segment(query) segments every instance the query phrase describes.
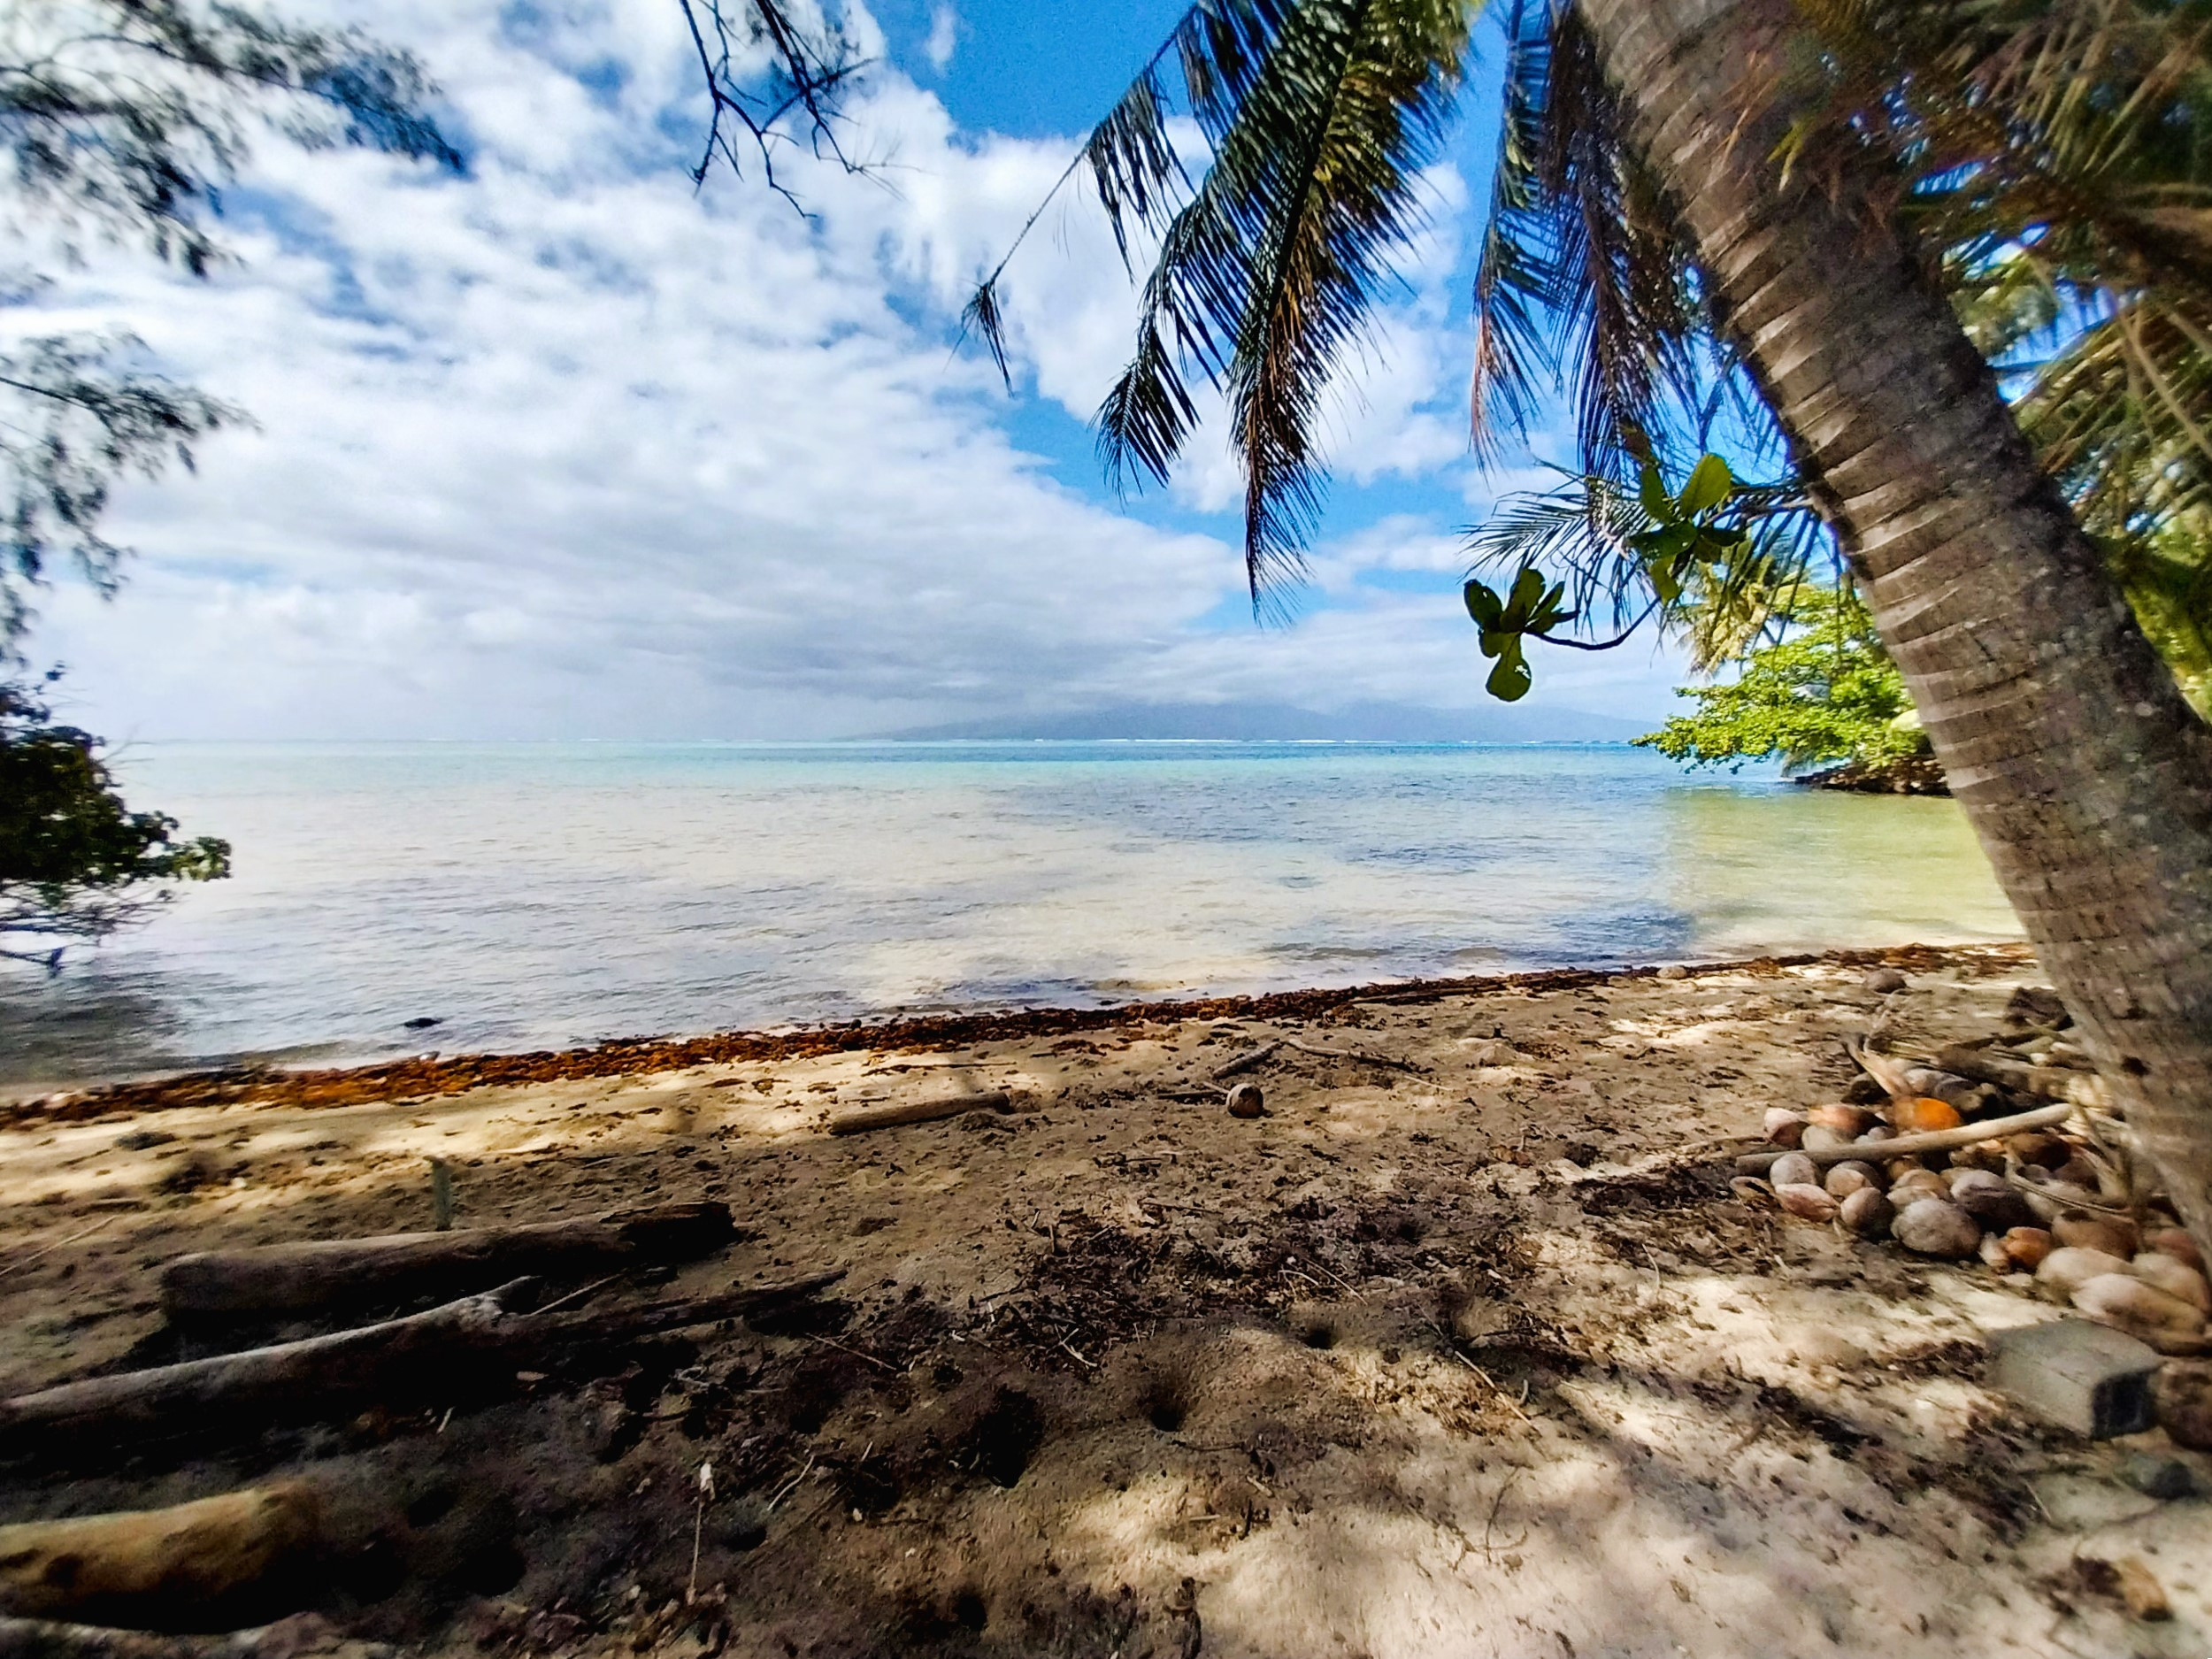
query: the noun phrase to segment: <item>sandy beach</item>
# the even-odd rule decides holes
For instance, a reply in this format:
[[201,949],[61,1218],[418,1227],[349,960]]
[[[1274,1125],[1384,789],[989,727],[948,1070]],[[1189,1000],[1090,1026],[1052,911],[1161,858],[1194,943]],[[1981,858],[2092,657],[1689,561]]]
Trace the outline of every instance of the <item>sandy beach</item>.
[[[2212,1629],[2212,1533],[2204,1501],[2149,1497],[2119,1479],[2130,1457],[2177,1458],[2212,1490],[2212,1460],[2150,1434],[2092,1443],[2030,1423],[1979,1383],[1989,1335],[2058,1310],[1983,1266],[1924,1262],[1759,1208],[1730,1191],[1728,1153],[1758,1141],[1766,1109],[1836,1101],[1854,1073],[1841,1042],[1877,1018],[1903,1050],[1984,1033],[2037,970],[2024,950],[2004,946],[1855,953],[1694,969],[1684,976],[1583,973],[615,1046],[552,1056],[428,1059],[349,1072],[222,1077],[6,1102],[0,1148],[0,1384],[10,1393],[245,1340],[165,1323],[157,1274],[186,1251],[429,1228],[432,1158],[449,1169],[456,1226],[590,1216],[653,1202],[722,1200],[739,1228],[731,1248],[590,1289],[591,1306],[840,1273],[802,1314],[657,1336],[602,1363],[534,1366],[495,1391],[236,1439],[12,1466],[0,1480],[9,1519],[150,1507],[293,1477],[312,1487],[324,1518],[315,1580],[267,1650],[785,1655],[1356,1655],[2198,1654]],[[833,1136],[841,1115],[921,1100],[1003,1094],[1010,1110]],[[2106,1563],[2146,1563],[2171,1600],[2170,1619],[2130,1623]],[[1264,1116],[1231,1117],[1216,1071],[1272,1042],[1236,1079],[1259,1085]],[[1866,985],[1880,963],[1909,980],[1886,1000]]]

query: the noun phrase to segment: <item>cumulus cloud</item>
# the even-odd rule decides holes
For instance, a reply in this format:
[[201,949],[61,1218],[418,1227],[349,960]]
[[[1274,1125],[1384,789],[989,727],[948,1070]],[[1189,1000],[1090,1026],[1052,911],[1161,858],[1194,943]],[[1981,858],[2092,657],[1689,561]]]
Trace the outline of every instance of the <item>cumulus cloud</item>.
[[[146,552],[120,601],[56,594],[39,641],[110,726],[154,735],[826,735],[1051,705],[1250,697],[1325,706],[1376,697],[1445,704],[1474,700],[1465,625],[1433,596],[1362,589],[1365,569],[1447,570],[1442,524],[1391,519],[1324,549],[1317,565],[1328,605],[1289,634],[1223,630],[1241,576],[1233,533],[1157,528],[1024,450],[1011,434],[1025,399],[1088,416],[1121,360],[1134,300],[1095,214],[1058,209],[1007,277],[1021,386],[1010,400],[986,361],[950,351],[959,303],[1064,166],[1068,146],[958,132],[936,98],[891,70],[877,76],[850,128],[873,176],[803,169],[809,219],[751,180],[693,190],[685,173],[697,117],[680,14],[666,0],[577,0],[565,7],[330,0],[296,10],[369,25],[432,63],[475,150],[472,179],[442,180],[380,157],[265,150],[234,199],[229,231],[240,261],[198,285],[104,254],[0,323],[18,334],[122,322],[184,374],[253,410],[261,427],[210,445],[199,475],[127,493],[114,529]],[[1437,232],[1332,422],[1343,479],[1454,478],[1465,459],[1450,400],[1463,373],[1444,299],[1465,211],[1463,182],[1439,173]],[[1561,673],[1543,695],[1584,707],[1648,697],[1648,664]],[[1186,505],[1217,505],[1217,438],[1179,488]],[[957,18],[942,8],[926,55],[951,52]]]

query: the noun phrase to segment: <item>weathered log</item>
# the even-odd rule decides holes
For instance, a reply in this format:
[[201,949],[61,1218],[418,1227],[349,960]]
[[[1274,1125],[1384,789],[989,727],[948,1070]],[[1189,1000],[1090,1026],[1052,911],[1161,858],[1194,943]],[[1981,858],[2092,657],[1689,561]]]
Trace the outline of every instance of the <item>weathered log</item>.
[[178,1636],[71,1623],[0,1616],[0,1659],[243,1659],[256,1650],[228,1637]]
[[1278,1052],[1285,1044],[1279,1039],[1263,1042],[1236,1056],[1212,1071],[1211,1076],[1215,1081],[1224,1081],[1260,1064]]
[[535,1313],[515,1310],[534,1294],[534,1281],[524,1280],[403,1317],[356,1329],[140,1371],[89,1378],[0,1402],[0,1456],[37,1453],[63,1462],[99,1456],[119,1443],[290,1422],[330,1420],[373,1404],[394,1407],[443,1402],[506,1382],[519,1361],[783,1308],[810,1296],[841,1276],[832,1272],[790,1283],[634,1308]]
[[2037,1066],[1993,1055],[1984,1048],[1951,1045],[1939,1049],[1934,1062],[1940,1068],[1978,1081],[1993,1083],[2019,1094],[2105,1110],[2110,1110],[2113,1099],[2108,1088],[2098,1075],[2069,1067]]
[[962,1116],[975,1110],[1007,1113],[1013,1110],[1010,1096],[1003,1092],[989,1092],[855,1110],[832,1119],[828,1133],[841,1137],[882,1128],[931,1122]]
[[[1799,1149],[1816,1165],[1828,1165],[1856,1159],[1886,1159],[1951,1149],[2019,1133],[2054,1126],[2073,1115],[2074,1106],[2057,1104],[2005,1118],[1986,1119],[1948,1129],[1898,1136],[1875,1143],[1854,1142],[1817,1149]],[[1742,1174],[1764,1174],[1785,1149],[1778,1148],[1736,1156],[1735,1168]]]
[[[152,1510],[126,1511],[0,1526],[0,1612],[20,1617],[161,1629],[206,1628],[317,1547],[320,1533],[320,1504],[304,1482],[288,1481]],[[296,1588],[312,1580],[290,1573]]]
[[678,1262],[710,1254],[729,1244],[735,1233],[726,1204],[694,1202],[617,1212],[602,1217],[464,1230],[281,1244],[191,1254],[171,1262],[161,1274],[164,1304],[172,1319],[296,1312],[442,1294],[449,1297],[526,1277],[575,1277],[634,1263]]

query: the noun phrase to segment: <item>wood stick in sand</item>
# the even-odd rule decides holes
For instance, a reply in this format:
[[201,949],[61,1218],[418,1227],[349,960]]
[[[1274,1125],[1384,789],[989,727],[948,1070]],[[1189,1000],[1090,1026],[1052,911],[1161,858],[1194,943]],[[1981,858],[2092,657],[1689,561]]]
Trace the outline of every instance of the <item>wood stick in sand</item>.
[[157,1509],[116,1512],[0,1526],[0,1611],[21,1618],[72,1618],[161,1628],[208,1626],[196,1620],[242,1596],[311,1552],[320,1538],[320,1504],[305,1482],[284,1481]]
[[258,1429],[273,1422],[328,1421],[373,1405],[400,1407],[439,1403],[502,1385],[518,1362],[774,1310],[803,1301],[841,1276],[833,1272],[791,1283],[631,1308],[534,1314],[513,1310],[534,1288],[528,1279],[378,1325],[168,1365],[91,1378],[0,1401],[0,1455],[39,1455],[63,1462],[96,1459],[121,1443],[180,1434]]
[[[2054,1126],[2064,1121],[2077,1109],[2068,1104],[2057,1104],[2005,1118],[1982,1120],[1947,1129],[1900,1136],[1873,1143],[1855,1142],[1818,1150],[1802,1149],[1817,1167],[1854,1160],[1884,1161],[1894,1157],[1951,1149],[2016,1133]],[[1764,1174],[1785,1151],[1784,1148],[1737,1156],[1734,1166],[1742,1173]]]
[[987,1092],[851,1111],[831,1119],[829,1133],[838,1137],[879,1129],[937,1121],[960,1116],[974,1110],[987,1110],[1003,1114],[1012,1111],[1011,1098],[1006,1092]]
[[439,1294],[453,1296],[526,1276],[575,1277],[630,1264],[673,1263],[706,1256],[728,1245],[735,1235],[728,1206],[718,1202],[690,1202],[615,1212],[597,1217],[355,1239],[297,1242],[191,1254],[171,1262],[161,1274],[164,1303],[171,1318],[295,1312]]
[[1280,1050],[1284,1044],[1281,1039],[1269,1041],[1239,1054],[1211,1072],[1210,1076],[1216,1081],[1222,1081],[1257,1066]]

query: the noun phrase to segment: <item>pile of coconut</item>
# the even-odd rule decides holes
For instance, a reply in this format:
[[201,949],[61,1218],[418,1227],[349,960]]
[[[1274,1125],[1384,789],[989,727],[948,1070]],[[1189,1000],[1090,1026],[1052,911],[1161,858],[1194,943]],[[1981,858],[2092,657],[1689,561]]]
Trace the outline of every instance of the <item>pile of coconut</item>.
[[2014,1031],[1916,1061],[1880,1053],[1870,1041],[1848,1045],[1863,1072],[1845,1102],[1801,1112],[1778,1108],[1766,1114],[1770,1151],[1739,1158],[1738,1190],[1809,1222],[1828,1224],[1864,1240],[1887,1239],[1917,1256],[1981,1263],[2170,1354],[2205,1353],[2212,1297],[2199,1250],[2161,1193],[2086,1055],[2063,1037],[2069,1022],[2054,993],[2017,993],[2007,1014]]

